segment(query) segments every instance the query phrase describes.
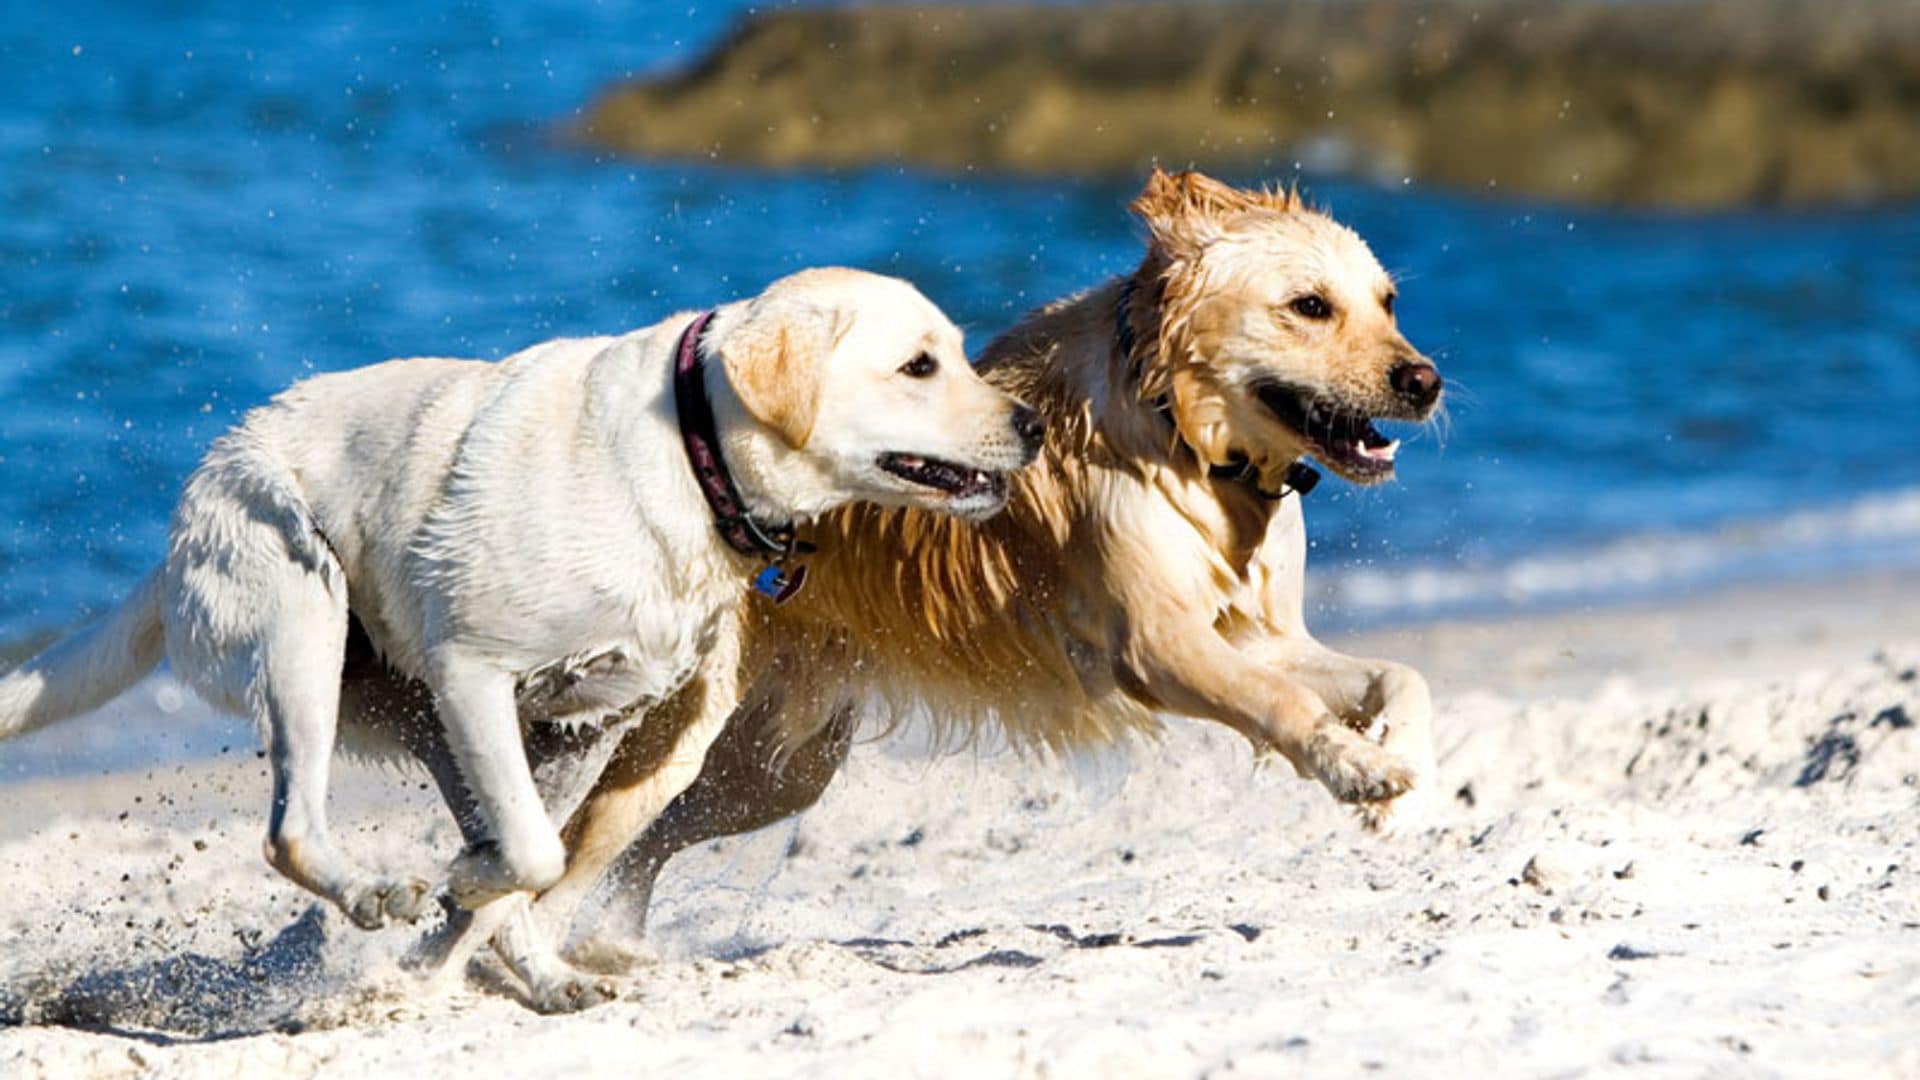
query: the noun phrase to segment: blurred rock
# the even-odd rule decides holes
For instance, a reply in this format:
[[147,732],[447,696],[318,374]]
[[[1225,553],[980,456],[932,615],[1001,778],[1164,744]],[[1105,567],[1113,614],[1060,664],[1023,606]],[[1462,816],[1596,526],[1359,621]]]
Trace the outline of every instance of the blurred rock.
[[1289,173],[1301,168],[1553,199],[1691,207],[1888,201],[1920,195],[1920,5],[1889,0],[1660,0],[1641,4],[1593,0],[1354,0],[1337,3],[1290,0],[1265,5],[1156,3],[1090,6],[916,6],[788,11],[752,17],[690,70],[612,88],[590,107],[577,133],[592,144],[627,152],[785,166],[851,166],[897,160],[946,169],[1135,174],[1149,161]]

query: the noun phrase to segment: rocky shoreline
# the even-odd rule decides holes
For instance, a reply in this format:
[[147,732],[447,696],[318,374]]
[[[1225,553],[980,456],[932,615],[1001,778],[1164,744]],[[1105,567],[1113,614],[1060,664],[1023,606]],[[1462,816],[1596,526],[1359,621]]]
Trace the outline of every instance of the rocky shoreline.
[[637,155],[718,160],[774,167],[856,167],[895,161],[940,169],[1076,175],[1136,172],[1148,162],[1287,174],[1302,169],[1554,200],[1692,208],[1891,202],[1920,196],[1920,5],[1864,0],[1659,0],[1647,3],[1521,0],[1288,0],[1266,4],[977,5],[808,9],[751,16],[689,69],[612,87],[588,107],[574,134],[591,145]]

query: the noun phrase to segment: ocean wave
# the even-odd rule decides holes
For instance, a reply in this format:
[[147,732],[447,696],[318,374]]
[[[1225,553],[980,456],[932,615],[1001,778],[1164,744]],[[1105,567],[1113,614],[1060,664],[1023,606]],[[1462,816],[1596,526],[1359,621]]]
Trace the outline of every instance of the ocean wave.
[[1562,605],[1591,600],[1613,602],[1736,582],[1920,565],[1920,487],[1870,495],[1842,504],[1806,509],[1766,518],[1740,519],[1699,531],[1649,531],[1587,547],[1523,554],[1505,561],[1454,565],[1398,565],[1337,568],[1309,576],[1312,604],[1338,622],[1376,622],[1391,616],[1425,616]]

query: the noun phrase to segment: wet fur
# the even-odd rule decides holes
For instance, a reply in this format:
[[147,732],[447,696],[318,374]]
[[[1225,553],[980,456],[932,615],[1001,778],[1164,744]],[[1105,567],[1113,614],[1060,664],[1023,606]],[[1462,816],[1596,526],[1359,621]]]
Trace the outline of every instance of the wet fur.
[[[1200,268],[1167,252],[1169,245],[1214,243],[1238,230],[1285,230],[1306,247],[1333,235],[1364,251],[1350,233],[1288,192],[1244,192],[1187,174],[1157,178],[1133,209],[1160,230],[1133,280],[1133,356],[1119,354],[1115,319],[1122,279],[1045,306],[989,346],[977,366],[991,383],[1032,404],[1047,418],[1047,443],[1037,463],[1016,476],[1008,510],[988,522],[963,522],[915,511],[855,505],[828,516],[814,530],[821,550],[806,593],[784,607],[755,605],[747,670],[774,670],[788,684],[779,742],[790,749],[830,723],[835,704],[875,700],[898,719],[921,711],[947,743],[966,743],[989,731],[1020,747],[1065,751],[1111,743],[1158,728],[1161,703],[1145,692],[1126,650],[1130,629],[1111,582],[1130,577],[1153,583],[1171,606],[1193,609],[1229,639],[1262,629],[1304,636],[1296,562],[1266,551],[1275,513],[1297,520],[1298,500],[1274,503],[1243,484],[1213,479],[1209,469],[1242,454],[1252,459],[1267,490],[1279,490],[1300,446],[1254,422],[1213,365],[1219,319],[1201,300],[1218,297],[1233,269]],[[1385,367],[1366,348],[1345,344],[1330,366],[1335,393],[1390,411],[1377,389]],[[1156,532],[1153,561],[1102,540],[1102,529],[1125,528],[1144,503],[1175,513],[1182,527]],[[1391,360],[1411,353],[1402,340],[1384,354]],[[1155,403],[1171,397],[1172,425]]]
[[[655,874],[674,851],[713,837],[760,827],[813,803],[846,755],[856,710],[879,709],[887,720],[923,716],[950,745],[1001,736],[1017,747],[1062,752],[1153,734],[1164,711],[1214,720],[1241,732],[1259,754],[1280,753],[1380,830],[1416,822],[1436,786],[1427,684],[1405,665],[1345,656],[1314,642],[1301,612],[1305,541],[1299,497],[1270,501],[1245,482],[1215,478],[1209,467],[1245,458],[1272,492],[1308,445],[1261,407],[1249,387],[1277,367],[1287,378],[1368,415],[1420,420],[1433,407],[1397,399],[1389,384],[1394,365],[1425,361],[1400,334],[1391,315],[1392,284],[1357,236],[1291,194],[1236,190],[1196,174],[1155,174],[1132,208],[1150,230],[1149,250],[1135,273],[1037,310],[987,348],[979,366],[990,382],[1034,405],[1048,422],[1041,459],[1016,478],[1007,511],[983,523],[947,521],[924,513],[852,506],[822,520],[808,589],[783,608],[754,604],[746,631],[743,703],[709,753],[700,777],[645,835],[621,870],[630,930],[642,921]],[[585,890],[627,842],[617,823],[624,787],[639,778],[617,758],[568,827],[571,886],[540,901],[561,929]],[[1307,327],[1274,306],[1299,288],[1321,288],[1339,303],[1339,318]],[[1123,354],[1115,316],[1129,280],[1132,354]]]
[[[336,841],[326,816],[330,763],[344,728],[357,745],[401,748],[428,765],[468,843],[447,874],[449,896],[476,916],[468,943],[488,941],[499,920],[523,919],[529,895],[562,879],[568,854],[547,807],[567,801],[535,773],[558,758],[582,758],[571,775],[591,780],[597,729],[620,732],[647,774],[623,810],[639,830],[697,774],[706,749],[738,702],[739,601],[759,563],[727,548],[681,441],[676,362],[683,339],[699,350],[714,439],[746,511],[767,524],[810,518],[857,497],[983,515],[1004,501],[993,483],[938,489],[886,468],[893,457],[931,458],[985,476],[1020,468],[1034,453],[1031,412],[970,370],[957,328],[905,281],[824,267],[786,276],[756,297],[718,306],[699,338],[687,338],[691,312],[618,337],[551,341],[497,362],[404,359],[300,382],[218,440],[185,485],[162,566],[109,618],[0,676],[0,739],[58,722],[109,699],[163,659],[212,705],[253,718],[262,730],[274,786],[265,850],[269,863],[367,928],[419,917],[429,883],[362,868]],[[542,1009],[579,1008],[598,994],[520,925],[502,931],[502,951]]]
[[[1289,377],[1372,415],[1423,416],[1387,391],[1391,366],[1418,357],[1382,308],[1392,286],[1358,237],[1288,194],[1238,191],[1194,174],[1156,175],[1133,208],[1150,230],[1149,250],[1135,273],[1038,310],[989,346],[979,366],[989,382],[1037,408],[1048,424],[1040,460],[1014,478],[1009,506],[999,517],[969,524],[918,511],[850,507],[818,522],[808,587],[782,608],[749,599],[740,672],[743,696],[690,786],[648,827],[663,759],[642,728],[626,738],[564,830],[568,871],[495,946],[539,956],[568,931],[577,908],[643,828],[618,878],[629,930],[642,923],[656,873],[675,851],[716,836],[751,830],[807,808],[824,790],[848,751],[857,710],[877,708],[891,720],[923,714],[950,744],[1001,736],[1015,746],[1059,753],[1153,734],[1164,711],[1218,721],[1243,734],[1259,754],[1278,752],[1381,830],[1414,822],[1436,787],[1428,690],[1418,673],[1400,664],[1343,656],[1314,642],[1301,613],[1305,542],[1299,497],[1270,501],[1245,482],[1214,478],[1209,467],[1245,457],[1272,492],[1307,445],[1258,406],[1247,379],[1280,362]],[[1303,327],[1274,311],[1276,274],[1288,290],[1306,283],[1337,293],[1345,312],[1331,326]],[[1122,355],[1115,318],[1122,287],[1130,279],[1132,354]],[[576,957],[618,964],[628,956],[614,933]],[[667,708],[697,708],[715,689],[698,681]]]

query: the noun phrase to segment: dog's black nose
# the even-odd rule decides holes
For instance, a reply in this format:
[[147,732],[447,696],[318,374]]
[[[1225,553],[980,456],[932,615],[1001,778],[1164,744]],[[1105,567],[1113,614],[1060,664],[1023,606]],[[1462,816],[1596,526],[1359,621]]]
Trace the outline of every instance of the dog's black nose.
[[1037,450],[1041,444],[1045,428],[1044,421],[1037,411],[1026,405],[1018,405],[1012,415],[1012,427],[1029,450]]
[[1443,380],[1439,372],[1432,364],[1424,362],[1403,362],[1393,367],[1389,373],[1389,383],[1396,393],[1420,406],[1430,405],[1438,398],[1443,387]]

